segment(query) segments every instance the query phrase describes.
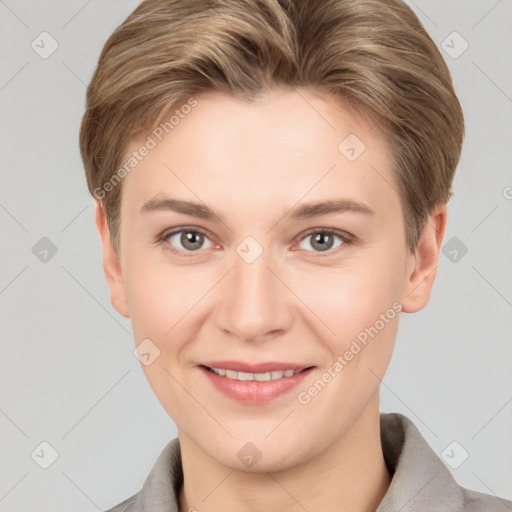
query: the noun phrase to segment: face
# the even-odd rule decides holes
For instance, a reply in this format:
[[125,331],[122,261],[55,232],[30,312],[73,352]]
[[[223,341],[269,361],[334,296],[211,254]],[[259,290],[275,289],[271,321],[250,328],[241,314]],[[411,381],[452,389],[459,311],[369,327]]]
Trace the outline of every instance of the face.
[[[148,364],[142,366],[150,385],[182,434],[214,459],[227,466],[252,471],[243,461],[244,451],[263,454],[254,471],[273,471],[306,461],[331,446],[348,431],[375,397],[391,356],[398,325],[399,310],[414,312],[427,303],[435,265],[436,244],[444,229],[443,215],[435,235],[424,238],[422,253],[410,254],[406,247],[402,211],[386,140],[376,127],[348,106],[311,90],[290,91],[278,89],[250,103],[214,91],[197,97],[197,104],[161,141],[150,133],[156,144],[123,181],[120,236],[120,260],[118,268],[104,229],[103,235],[105,266],[113,304],[120,313],[131,318],[136,345],[142,343]],[[129,153],[147,142],[147,134],[133,143]]]

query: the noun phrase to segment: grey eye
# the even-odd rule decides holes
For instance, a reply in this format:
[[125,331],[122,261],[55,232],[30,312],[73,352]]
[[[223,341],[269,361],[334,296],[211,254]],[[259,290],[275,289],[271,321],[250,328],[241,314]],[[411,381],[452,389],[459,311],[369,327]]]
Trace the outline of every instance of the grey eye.
[[[211,246],[211,241],[203,234],[197,231],[191,230],[183,230],[170,234],[167,238],[170,244],[176,247],[181,250],[188,251],[196,251],[202,248],[207,248]],[[210,242],[210,246],[204,247],[203,246],[206,241]]]
[[[340,236],[334,233],[327,231],[318,231],[320,232],[311,233],[309,234],[301,240],[300,244],[302,244],[309,239],[311,240],[310,245],[317,252],[321,252],[329,250],[338,247],[342,244]],[[336,238],[340,241],[337,245],[334,245]],[[299,245],[303,249],[309,250],[309,248]]]

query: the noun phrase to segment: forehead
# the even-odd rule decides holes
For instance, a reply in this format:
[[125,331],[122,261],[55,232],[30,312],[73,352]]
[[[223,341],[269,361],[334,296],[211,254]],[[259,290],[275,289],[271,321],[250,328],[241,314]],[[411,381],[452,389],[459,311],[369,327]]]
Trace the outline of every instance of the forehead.
[[353,196],[378,208],[379,203],[397,200],[387,142],[373,122],[360,114],[353,106],[311,89],[275,89],[250,102],[217,92],[208,92],[197,96],[194,108],[184,110],[167,129],[148,133],[133,142],[128,152],[136,151],[150,137],[155,145],[125,178],[123,201],[140,207],[144,202],[158,195],[171,195],[194,200],[199,198],[207,203],[209,198],[217,204],[220,196],[229,197],[229,204],[219,206],[248,208],[259,199],[292,205],[303,197],[312,200],[323,198],[327,195]]

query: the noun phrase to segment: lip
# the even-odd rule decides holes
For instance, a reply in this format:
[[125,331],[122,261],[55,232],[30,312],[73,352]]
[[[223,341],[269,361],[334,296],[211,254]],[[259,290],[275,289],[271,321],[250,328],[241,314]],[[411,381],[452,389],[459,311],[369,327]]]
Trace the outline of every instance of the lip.
[[[315,367],[291,363],[273,362],[253,364],[231,361],[210,361],[198,366],[198,368],[214,387],[224,395],[237,402],[242,403],[256,405],[268,403],[292,390],[312,372]],[[218,375],[210,371],[205,367],[223,368],[229,370],[253,373],[262,373],[290,369],[295,371],[302,370],[297,375],[269,381],[241,381]]]

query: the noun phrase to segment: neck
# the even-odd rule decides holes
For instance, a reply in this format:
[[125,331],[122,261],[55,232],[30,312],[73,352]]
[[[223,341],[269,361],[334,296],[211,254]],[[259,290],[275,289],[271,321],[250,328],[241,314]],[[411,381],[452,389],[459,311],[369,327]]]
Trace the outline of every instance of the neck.
[[273,472],[255,473],[238,471],[222,465],[205,454],[190,438],[179,432],[184,478],[184,484],[180,490],[180,512],[199,510],[203,512],[252,512],[264,510],[320,510],[327,512],[374,512],[381,502],[391,481],[383,456],[380,435],[380,422],[377,393],[359,417],[335,443],[314,458],[286,470]]

